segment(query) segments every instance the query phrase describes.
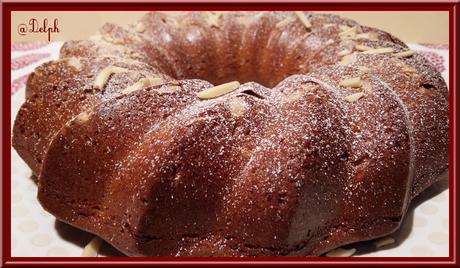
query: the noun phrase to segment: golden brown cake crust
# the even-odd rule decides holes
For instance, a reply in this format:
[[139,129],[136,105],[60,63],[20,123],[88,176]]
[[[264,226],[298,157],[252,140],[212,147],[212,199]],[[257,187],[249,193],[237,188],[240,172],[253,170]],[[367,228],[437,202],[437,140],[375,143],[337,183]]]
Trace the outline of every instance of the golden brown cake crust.
[[[448,168],[448,90],[441,76],[425,58],[411,52],[405,44],[390,34],[337,16],[301,12],[149,12],[136,25],[122,26],[107,24],[89,40],[67,42],[62,46],[60,60],[47,63],[36,69],[27,82],[26,101],[17,115],[13,132],[13,146],[39,178],[39,199],[44,208],[60,220],[98,235],[129,256],[276,256],[293,255],[316,256],[342,245],[375,238],[391,233],[398,228],[412,199],[438,179],[438,175]],[[230,88],[209,99],[197,93],[232,80],[242,82],[229,84]]]

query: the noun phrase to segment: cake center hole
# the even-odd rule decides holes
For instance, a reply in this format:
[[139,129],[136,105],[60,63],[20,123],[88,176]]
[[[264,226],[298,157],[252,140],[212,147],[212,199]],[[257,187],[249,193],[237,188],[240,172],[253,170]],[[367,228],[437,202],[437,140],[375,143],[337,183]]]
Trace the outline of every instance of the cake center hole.
[[271,88],[275,86],[284,79],[296,72],[289,72],[289,70],[279,70],[273,66],[274,64],[267,63],[267,67],[263,68],[255,66],[249,62],[244,62],[244,64],[240,65],[236,63],[230,64],[226,66],[217,66],[208,62],[201,61],[196,63],[192,62],[187,64],[191,66],[200,66],[198,67],[191,67],[175,72],[182,75],[169,75],[177,79],[199,79],[208,81],[215,85],[226,83],[233,81],[238,81],[242,84],[248,82],[256,82],[267,88]]

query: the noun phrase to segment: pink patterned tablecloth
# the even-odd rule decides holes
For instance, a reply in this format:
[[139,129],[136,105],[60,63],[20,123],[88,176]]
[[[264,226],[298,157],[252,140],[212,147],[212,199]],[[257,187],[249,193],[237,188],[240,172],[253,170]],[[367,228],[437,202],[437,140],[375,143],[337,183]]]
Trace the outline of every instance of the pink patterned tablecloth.
[[[83,247],[92,239],[92,235],[56,221],[54,217],[43,210],[37,200],[35,194],[38,188],[30,178],[32,172],[12,148],[12,220],[12,256],[80,256]],[[448,187],[446,179],[432,187],[418,197],[414,201],[400,229],[390,236],[395,239],[396,243],[379,249],[370,241],[347,246],[357,248],[355,256],[378,256],[382,257],[397,256],[448,256],[449,247],[448,242],[449,233],[448,202]],[[20,43],[11,45],[12,55],[11,71],[12,79],[11,87],[12,107],[11,121],[13,122],[17,112],[24,101],[25,85],[28,76],[38,66],[47,61],[57,59],[63,42],[57,42],[41,43]],[[447,45],[411,44],[410,48],[423,55],[433,63],[448,82],[448,57],[449,53]],[[105,243],[99,256],[111,256],[119,254]]]

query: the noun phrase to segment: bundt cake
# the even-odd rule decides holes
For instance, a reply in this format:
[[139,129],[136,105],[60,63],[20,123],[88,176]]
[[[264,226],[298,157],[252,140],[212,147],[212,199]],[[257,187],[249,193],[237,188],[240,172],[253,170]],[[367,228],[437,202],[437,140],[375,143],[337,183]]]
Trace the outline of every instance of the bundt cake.
[[412,199],[437,180],[439,175],[448,168],[448,91],[444,81],[432,65],[391,34],[337,16],[303,12],[196,12],[150,12],[135,25],[121,26],[108,23],[90,40],[65,42],[60,53],[60,59],[43,64],[32,73],[27,82],[26,99],[16,118],[13,133],[13,146],[38,178],[38,198],[43,207],[62,221],[97,235],[129,256],[317,256],[345,244],[378,238],[398,229]]

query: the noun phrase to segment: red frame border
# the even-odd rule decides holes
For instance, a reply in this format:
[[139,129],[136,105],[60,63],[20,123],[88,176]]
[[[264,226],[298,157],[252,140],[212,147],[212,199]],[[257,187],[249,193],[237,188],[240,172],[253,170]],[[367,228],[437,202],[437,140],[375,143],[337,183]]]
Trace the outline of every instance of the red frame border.
[[[232,2],[215,3],[211,2],[142,3],[138,2],[126,3],[91,2],[87,3],[70,2],[66,3],[10,2],[2,3],[2,84],[3,88],[2,93],[2,187],[2,243],[0,263],[1,267],[36,266],[46,267],[63,265],[70,266],[111,266],[184,265],[200,266],[209,265],[252,265],[265,266],[272,265],[295,266],[299,265],[330,266],[340,265],[349,266],[365,266],[369,265],[384,266],[388,265],[421,266],[455,266],[459,264],[457,255],[458,247],[458,222],[457,207],[458,201],[457,162],[458,146],[457,142],[458,134],[458,76],[454,75],[459,73],[459,41],[458,36],[459,14],[459,1],[454,1],[416,3],[406,2],[395,3],[387,2],[339,2],[321,3],[275,2],[271,3],[255,2],[244,3]],[[51,11],[120,11],[125,10],[134,11],[157,10],[309,10],[322,11],[326,10],[365,11],[377,10],[382,11],[449,11],[449,17],[449,89],[449,118],[450,122],[449,133],[449,214],[450,218],[449,227],[449,257],[375,257],[335,258],[315,257],[311,258],[297,257],[260,257],[248,259],[244,258],[200,258],[142,257],[133,258],[125,257],[92,258],[70,257],[11,257],[11,114],[11,96],[10,92],[11,78],[10,68],[11,64],[11,11]]]

